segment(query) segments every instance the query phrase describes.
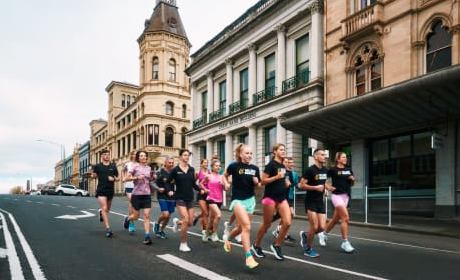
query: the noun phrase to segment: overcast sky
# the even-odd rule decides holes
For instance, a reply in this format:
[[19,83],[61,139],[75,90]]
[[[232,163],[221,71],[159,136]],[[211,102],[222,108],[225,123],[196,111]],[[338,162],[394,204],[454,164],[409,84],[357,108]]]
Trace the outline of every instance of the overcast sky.
[[[156,0],[13,0],[0,0],[0,193],[6,193],[13,187],[19,185],[25,186],[27,178],[32,178],[33,185],[54,179],[54,166],[61,156],[59,146],[36,141],[42,139],[65,145],[66,155],[70,155],[76,143],[83,143],[90,138],[89,122],[94,119],[107,117],[107,100],[105,88],[112,80],[123,81],[138,84],[138,60],[139,50],[136,40],[142,32],[145,19],[150,18]],[[199,48],[254,4],[257,0],[234,0],[230,1],[202,0],[176,0],[189,40],[192,45],[191,54]]]

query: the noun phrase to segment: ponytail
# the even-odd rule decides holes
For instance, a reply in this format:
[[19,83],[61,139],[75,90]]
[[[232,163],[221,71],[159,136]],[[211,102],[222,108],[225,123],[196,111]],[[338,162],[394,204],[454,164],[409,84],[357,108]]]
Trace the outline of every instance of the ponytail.
[[242,161],[241,159],[241,155],[240,157],[241,152],[246,146],[246,144],[242,143],[240,143],[236,146],[235,151],[235,158],[237,162],[241,162]]

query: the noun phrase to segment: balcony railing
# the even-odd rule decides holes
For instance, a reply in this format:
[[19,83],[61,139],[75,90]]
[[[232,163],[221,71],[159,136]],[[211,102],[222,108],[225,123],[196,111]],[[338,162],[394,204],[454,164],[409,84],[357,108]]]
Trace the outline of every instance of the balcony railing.
[[364,9],[357,12],[346,18],[342,22],[342,37],[345,37],[358,31],[366,29],[366,27],[370,26],[379,21],[383,21],[383,4],[379,1],[378,1]]
[[241,100],[230,104],[229,109],[229,113],[232,114],[238,112],[247,108],[248,106],[248,100],[249,99],[245,98]]
[[225,110],[226,112],[225,108],[222,108],[209,114],[209,122],[213,122],[224,117],[225,115]]
[[257,93],[253,95],[253,105],[256,105],[264,102],[265,101],[272,99],[275,95],[276,89],[276,87],[271,86],[273,87],[269,87],[262,91],[258,92]]
[[193,127],[194,129],[204,125],[206,124],[206,118],[207,120],[206,114],[204,115],[200,118],[196,120],[193,121]]
[[282,92],[283,94],[288,92],[299,88],[309,83],[310,73],[311,72],[307,69],[302,71],[293,77],[290,78],[282,82]]

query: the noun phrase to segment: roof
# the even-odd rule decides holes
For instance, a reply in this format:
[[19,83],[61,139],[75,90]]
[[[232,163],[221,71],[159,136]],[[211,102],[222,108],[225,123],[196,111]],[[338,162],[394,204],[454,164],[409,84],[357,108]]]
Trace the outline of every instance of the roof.
[[137,85],[126,82],[113,81],[112,80],[106,88],[105,87],[106,92],[109,92],[111,88],[115,85],[120,85],[133,88],[135,89],[139,89],[139,86]]
[[281,125],[287,129],[323,142],[334,143],[373,137],[378,137],[401,132],[429,127],[455,119],[460,119],[460,65],[456,65],[371,92],[361,96],[357,96],[328,106],[291,117],[281,122]]

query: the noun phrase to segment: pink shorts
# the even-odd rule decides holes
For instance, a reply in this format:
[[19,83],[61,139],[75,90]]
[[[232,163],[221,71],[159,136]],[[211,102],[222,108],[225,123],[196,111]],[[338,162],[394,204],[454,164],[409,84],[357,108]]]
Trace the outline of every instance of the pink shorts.
[[342,194],[332,194],[331,197],[332,202],[335,208],[336,207],[341,206],[345,206],[345,208],[348,204],[349,198],[348,194],[344,193]]
[[267,205],[276,206],[284,202],[285,201],[287,200],[285,198],[283,201],[279,202],[274,201],[272,198],[266,197],[267,198],[263,198],[261,202],[262,202],[263,205]]

